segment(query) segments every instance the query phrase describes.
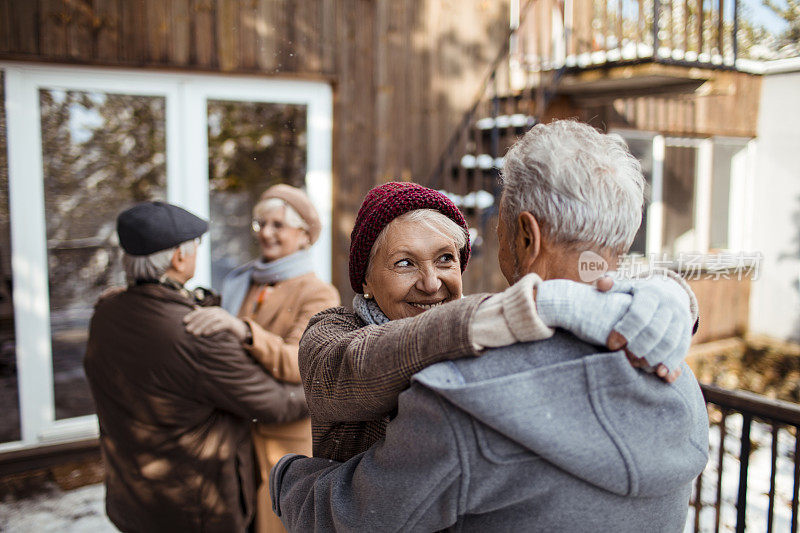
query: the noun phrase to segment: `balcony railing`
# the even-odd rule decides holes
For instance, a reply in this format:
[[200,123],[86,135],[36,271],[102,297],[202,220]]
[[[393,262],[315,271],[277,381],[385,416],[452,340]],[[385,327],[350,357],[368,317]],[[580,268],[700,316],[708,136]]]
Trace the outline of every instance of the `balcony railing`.
[[511,62],[528,74],[557,69],[563,66],[583,68],[625,62],[650,61],[730,68],[734,67],[738,52],[737,40],[739,12],[738,0],[541,0],[533,9],[532,15],[522,22],[511,46]]
[[[540,120],[546,120],[559,95],[565,95],[568,83],[575,89],[575,79],[583,68],[632,62],[677,63],[710,68],[731,68],[735,67],[738,0],[513,0],[510,25],[506,39],[479,86],[474,99],[443,149],[425,184],[445,191],[462,200],[460,204],[474,233],[474,253],[492,255],[490,233],[495,225],[499,192],[498,171],[503,162],[503,155],[516,140]],[[655,66],[656,72],[645,72],[626,81],[625,90],[652,91],[655,77],[671,76],[677,84],[696,83],[696,77],[687,77],[690,69]],[[505,283],[492,262],[476,262],[476,266],[467,271],[467,281],[474,290],[499,290]],[[590,91],[583,85],[584,95]],[[659,84],[672,87],[676,84]]]
[[[709,409],[711,452],[707,469],[696,481],[690,505],[693,512],[689,519],[693,532],[726,530],[735,523],[736,532],[743,532],[746,528],[757,531],[798,531],[798,489],[800,485],[800,405],[773,399],[743,391],[731,391],[711,385],[701,385]],[[769,476],[765,471],[768,464]]]

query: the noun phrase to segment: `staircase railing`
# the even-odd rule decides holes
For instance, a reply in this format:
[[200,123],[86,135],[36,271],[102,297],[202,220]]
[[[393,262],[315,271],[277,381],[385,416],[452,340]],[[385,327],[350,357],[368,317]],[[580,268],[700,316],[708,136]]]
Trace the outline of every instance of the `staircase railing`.
[[[530,112],[521,115],[536,117],[541,115],[554,96],[564,71],[618,63],[647,61],[719,68],[734,68],[738,54],[739,0],[520,0],[519,21],[512,21],[507,37],[478,89],[474,102],[464,115],[445,147],[428,181],[432,186],[463,188],[464,184],[446,184],[445,175],[459,165],[457,159],[472,152],[478,158],[477,140],[469,137],[470,129],[480,118],[492,118],[519,115],[519,109],[505,109],[497,104],[512,95],[516,96],[517,107]],[[497,129],[489,127],[490,121],[484,121],[490,138],[482,153],[496,162],[500,154],[499,137],[509,121],[502,118]],[[489,161],[486,157],[476,163],[477,167],[488,170]],[[515,128],[524,119],[518,116],[512,121]],[[532,93],[531,103],[524,100]]]
[[[499,52],[489,67],[488,72],[478,89],[472,105],[465,113],[442,152],[437,165],[429,177],[428,184],[435,188],[440,188],[444,185],[443,178],[448,166],[454,163],[452,157],[457,151],[459,144],[463,144],[463,137],[475,123],[477,114],[481,106],[485,101],[487,93],[490,89],[494,89],[495,96],[497,94],[498,72],[507,64],[512,40],[520,32],[520,25],[510,28]],[[530,10],[531,6],[538,0],[526,0],[520,11],[520,21],[524,20]],[[493,99],[492,109],[497,108]]]
[[[717,68],[733,68],[737,51],[735,35],[738,23],[738,0],[511,0],[521,3],[517,22],[512,10],[511,23],[504,41],[481,83],[472,104],[462,117],[446,144],[427,179],[427,185],[450,193],[465,213],[473,231],[476,256],[482,253],[481,245],[496,216],[500,191],[499,170],[502,166],[504,152],[519,137],[541,120],[546,120],[546,113],[559,93],[565,74],[600,65],[626,64],[629,59],[636,62],[678,63]],[[494,290],[504,285],[495,268],[489,267],[478,273],[477,263],[470,273],[473,290]]]
[[[427,181],[428,186],[445,191],[454,199],[466,216],[471,228],[474,258],[483,255],[493,257],[496,245],[493,238],[486,238],[493,230],[500,192],[499,171],[504,151],[522,134],[537,123],[555,93],[564,68],[546,72],[537,72],[528,77],[529,65],[521,69],[511,61],[516,55],[520,32],[530,24],[530,20],[545,17],[549,20],[556,14],[563,17],[562,0],[526,0],[520,6],[518,24],[511,24],[503,44],[481,83],[471,106],[465,113],[447,143]],[[493,259],[485,261],[475,261],[466,274],[465,282],[475,291],[495,290],[505,285]]]

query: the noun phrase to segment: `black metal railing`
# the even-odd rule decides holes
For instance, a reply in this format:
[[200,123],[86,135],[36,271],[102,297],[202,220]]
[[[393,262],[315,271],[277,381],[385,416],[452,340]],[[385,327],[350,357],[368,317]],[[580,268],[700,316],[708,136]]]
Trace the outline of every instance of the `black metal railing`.
[[[555,91],[550,87],[559,81],[552,72],[539,77],[550,81],[547,91],[538,91],[526,80],[514,79],[515,72],[509,62],[520,29],[526,21],[537,16],[534,7],[553,0],[520,0],[519,24],[510,24],[508,33],[497,55],[488,68],[469,109],[465,113],[449,139],[425,185],[448,192],[464,213],[473,231],[473,252],[476,257],[484,253],[483,244],[492,242],[488,235],[493,232],[499,193],[499,170],[504,152],[519,136],[533,126]],[[481,261],[467,273],[467,281],[474,290],[495,290],[498,285],[493,262]]]
[[[487,103],[491,103],[491,112],[495,117],[499,111],[499,107],[495,105],[495,99],[501,90],[499,86],[503,72],[507,70],[511,44],[519,34],[520,26],[510,28],[501,48],[497,55],[490,65],[487,73],[479,87],[476,95],[471,106],[464,114],[456,129],[451,136],[428,180],[430,186],[440,188],[445,186],[445,176],[451,172],[454,167],[458,165],[458,158],[465,155],[470,133],[481,114],[486,111]],[[520,20],[524,21],[531,8],[538,0],[525,0],[520,9]]]
[[[733,494],[725,494],[726,481],[738,470],[735,495],[735,531],[745,532],[749,509],[753,513],[753,499],[766,494],[766,524],[758,524],[757,530],[787,530],[787,524],[777,525],[776,508],[779,502],[778,483],[786,489],[791,476],[791,516],[788,520],[790,532],[798,532],[798,489],[800,485],[800,405],[773,399],[749,392],[728,390],[712,385],[700,385],[710,412],[712,449],[707,469],[696,481],[690,506],[694,511],[692,518],[694,531],[708,531],[712,523],[715,533],[725,526],[724,515]],[[769,440],[769,475],[764,492],[764,472],[752,470],[751,464],[755,455],[766,452],[765,440]],[[738,439],[738,453],[726,447],[732,439]],[[794,446],[780,447],[781,437],[794,441]],[[785,464],[788,459],[792,464],[791,475],[780,475],[781,471],[786,472]],[[738,467],[725,468],[733,462],[738,462]],[[709,512],[713,510],[713,521],[708,519]]]

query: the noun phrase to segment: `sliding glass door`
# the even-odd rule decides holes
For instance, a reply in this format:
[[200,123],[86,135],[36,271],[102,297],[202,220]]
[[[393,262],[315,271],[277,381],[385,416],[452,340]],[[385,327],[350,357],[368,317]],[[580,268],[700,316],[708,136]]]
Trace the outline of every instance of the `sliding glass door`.
[[[228,270],[254,255],[249,227],[251,208],[262,190],[277,182],[307,187],[325,222],[331,222],[331,90],[324,83],[101,70],[2,64],[5,116],[0,115],[0,148],[7,144],[8,168],[0,172],[0,201],[0,238],[10,242],[0,259],[6,291],[0,290],[1,329],[0,393],[14,412],[0,415],[0,451],[97,435],[95,411],[82,366],[89,321],[96,298],[106,288],[124,283],[115,231],[116,215],[138,201],[161,199],[175,203],[211,220],[210,238],[201,245],[194,285],[217,285]],[[314,250],[322,279],[330,279],[330,233],[325,232]]]

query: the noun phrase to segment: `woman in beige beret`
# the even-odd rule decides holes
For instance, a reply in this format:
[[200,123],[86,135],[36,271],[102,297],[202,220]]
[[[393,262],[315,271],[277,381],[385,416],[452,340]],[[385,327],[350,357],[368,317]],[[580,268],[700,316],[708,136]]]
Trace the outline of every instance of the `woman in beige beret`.
[[[252,228],[260,246],[261,257],[238,267],[226,276],[222,286],[222,308],[201,309],[187,316],[187,329],[197,335],[210,335],[222,330],[229,330],[239,337],[247,351],[276,379],[294,383],[301,382],[297,358],[299,341],[311,317],[322,310],[339,305],[341,299],[336,289],[313,274],[313,263],[309,248],[318,239],[321,229],[320,219],[308,196],[302,190],[280,183],[264,191],[253,211]],[[311,426],[308,417],[294,422],[268,425],[256,424],[253,428],[253,438],[262,479],[257,495],[256,532],[283,531],[283,525],[271,510],[266,483],[270,469],[286,453],[311,454]]]

